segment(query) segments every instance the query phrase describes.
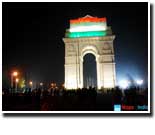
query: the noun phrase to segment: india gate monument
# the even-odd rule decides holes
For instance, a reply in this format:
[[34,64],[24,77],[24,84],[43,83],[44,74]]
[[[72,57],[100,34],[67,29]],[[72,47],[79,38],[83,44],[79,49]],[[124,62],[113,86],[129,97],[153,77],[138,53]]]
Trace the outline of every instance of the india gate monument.
[[115,86],[116,80],[115,65],[115,61],[113,43],[115,37],[112,33],[111,27],[107,26],[107,20],[104,16],[103,18],[94,17],[87,15],[84,17],[70,20],[70,28],[66,29],[65,38],[63,38],[63,39],[65,46],[65,84],[64,84],[66,89],[72,89],[83,88],[84,86],[83,65],[84,60],[84,56],[89,53],[95,56],[96,63],[97,85],[97,89],[106,88],[114,88]]

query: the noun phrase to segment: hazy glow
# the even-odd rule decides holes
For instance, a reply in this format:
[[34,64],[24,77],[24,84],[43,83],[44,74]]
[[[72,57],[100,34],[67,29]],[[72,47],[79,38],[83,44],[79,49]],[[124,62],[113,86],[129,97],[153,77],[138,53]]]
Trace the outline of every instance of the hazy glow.
[[113,82],[104,82],[104,88],[114,88],[114,86]]
[[31,85],[34,83],[31,81],[28,83]]
[[124,89],[126,89],[128,86],[129,88],[130,82],[127,80],[122,80],[119,82],[119,86]]
[[104,25],[94,25],[90,26],[79,26],[71,28],[70,29],[69,31],[72,32],[80,32],[93,31],[105,31],[106,30],[106,26]]
[[101,26],[107,26],[107,23],[105,22],[84,22],[84,23],[70,24],[70,28],[73,28],[79,26],[90,26],[94,25]]
[[19,79],[17,77],[16,80],[15,80],[17,84],[19,81]]
[[137,85],[142,85],[143,84],[143,80],[136,80]]
[[99,36],[105,36],[106,35],[106,31],[91,31],[89,32],[75,32],[69,33],[68,37],[73,38],[82,37],[86,37]]
[[70,38],[86,37],[101,36],[106,36],[106,32],[107,28],[106,18],[101,18],[93,17],[88,15],[86,16],[81,18],[70,20],[70,28],[68,32],[67,34],[66,32],[66,36]]
[[19,73],[15,71],[14,73],[13,71],[13,76],[17,76],[18,74]]
[[40,83],[40,86],[43,86],[43,83]]
[[76,80],[72,79],[70,79],[70,81],[69,79],[65,85],[65,88],[68,89],[77,89],[77,84]]

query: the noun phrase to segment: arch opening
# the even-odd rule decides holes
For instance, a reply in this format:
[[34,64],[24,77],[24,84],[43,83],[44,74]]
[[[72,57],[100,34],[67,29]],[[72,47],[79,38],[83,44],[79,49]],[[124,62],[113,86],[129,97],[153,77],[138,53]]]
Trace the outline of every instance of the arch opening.
[[84,88],[95,87],[97,87],[97,69],[96,56],[92,53],[89,52],[87,53],[83,56],[83,84]]

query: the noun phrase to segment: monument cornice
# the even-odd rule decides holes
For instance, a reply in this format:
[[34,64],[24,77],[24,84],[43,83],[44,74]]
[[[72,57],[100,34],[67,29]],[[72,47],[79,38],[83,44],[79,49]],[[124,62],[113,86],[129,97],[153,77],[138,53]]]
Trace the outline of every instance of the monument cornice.
[[73,43],[78,42],[76,43],[81,42],[96,42],[100,41],[104,42],[105,40],[105,42],[109,41],[113,41],[115,39],[115,35],[110,35],[110,36],[96,37],[88,37],[74,38],[65,38],[67,37],[63,38],[63,41],[66,43]]

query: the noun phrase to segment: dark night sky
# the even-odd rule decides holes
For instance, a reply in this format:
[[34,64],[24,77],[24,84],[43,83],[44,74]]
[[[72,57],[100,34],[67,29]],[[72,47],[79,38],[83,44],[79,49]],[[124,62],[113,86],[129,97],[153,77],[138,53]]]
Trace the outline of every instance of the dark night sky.
[[72,19],[82,17],[88,14],[92,16],[103,17],[107,17],[108,26],[111,26],[113,32],[116,36],[114,43],[116,63],[117,80],[121,79],[128,74],[135,78],[141,78],[146,81],[147,79],[147,71],[148,67],[147,62],[148,40],[147,36],[148,34],[147,30],[148,26],[148,18],[147,3],[3,3],[2,14],[2,60],[3,76],[6,70],[8,74],[13,68],[19,68],[22,72],[26,73],[28,78],[33,80],[45,82],[49,82],[54,81],[58,83],[64,83],[64,44],[62,40],[64,36],[66,28],[69,28],[69,20]]

